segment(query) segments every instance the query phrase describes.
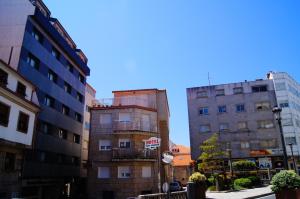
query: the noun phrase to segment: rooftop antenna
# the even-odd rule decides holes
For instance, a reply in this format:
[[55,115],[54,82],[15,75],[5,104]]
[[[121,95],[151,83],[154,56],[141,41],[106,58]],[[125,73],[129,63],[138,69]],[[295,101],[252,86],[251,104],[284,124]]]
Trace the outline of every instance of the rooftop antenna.
[[211,86],[210,75],[208,71],[208,78],[209,86]]

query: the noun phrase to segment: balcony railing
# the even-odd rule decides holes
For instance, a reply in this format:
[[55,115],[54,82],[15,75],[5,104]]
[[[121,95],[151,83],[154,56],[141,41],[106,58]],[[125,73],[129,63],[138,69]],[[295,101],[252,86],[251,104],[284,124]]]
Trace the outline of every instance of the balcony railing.
[[115,159],[157,159],[157,151],[148,150],[144,149],[139,149],[141,150],[135,149],[119,148],[116,148],[112,149],[112,158]]
[[113,130],[116,131],[138,131],[153,132],[157,132],[157,128],[156,125],[151,124],[147,122],[138,121],[132,122],[128,121],[124,122],[120,121],[117,121],[113,122]]
[[156,109],[156,104],[154,100],[150,100],[149,98],[145,98],[144,96],[127,96],[125,97],[120,97],[101,99],[97,100],[93,100],[93,106],[100,107],[122,106],[128,106],[132,105],[144,107],[149,108]]

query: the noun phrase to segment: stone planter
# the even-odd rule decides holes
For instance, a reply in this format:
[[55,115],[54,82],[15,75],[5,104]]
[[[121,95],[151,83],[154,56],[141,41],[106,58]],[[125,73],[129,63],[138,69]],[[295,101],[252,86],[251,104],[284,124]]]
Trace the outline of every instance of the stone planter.
[[187,189],[187,191],[188,199],[205,199],[206,197],[206,186],[205,182],[201,183],[188,182]]
[[300,199],[300,189],[286,189],[281,191],[277,193],[276,194],[276,199]]

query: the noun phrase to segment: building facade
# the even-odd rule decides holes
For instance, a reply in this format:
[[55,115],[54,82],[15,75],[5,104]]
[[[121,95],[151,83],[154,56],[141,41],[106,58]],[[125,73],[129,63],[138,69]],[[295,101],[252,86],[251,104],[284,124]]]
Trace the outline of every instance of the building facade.
[[[169,111],[166,90],[146,89],[142,90],[114,91],[114,99],[96,101],[91,111],[91,123],[89,153],[88,188],[89,198],[114,199],[122,199],[130,197],[135,197],[141,194],[160,192],[161,182],[165,179],[163,165],[161,162],[161,152],[165,151],[169,151]],[[160,147],[151,149],[145,148],[145,142],[153,144],[158,144],[160,139]]]
[[219,134],[219,140],[224,151],[232,149],[232,159],[248,159],[256,162],[261,169],[274,168],[283,168],[282,147],[280,136],[279,128],[272,112],[272,108],[277,104],[276,96],[273,81],[269,79],[260,79],[255,81],[248,81],[236,83],[190,88],[187,89],[188,110],[189,117],[190,139],[192,159],[197,160],[201,153],[199,146],[214,133]]
[[23,172],[23,186],[22,190],[24,196],[28,196],[40,198],[57,198],[61,195],[78,194],[74,188],[78,182],[80,177],[80,172],[83,121],[85,101],[85,86],[86,76],[89,75],[89,69],[87,65],[87,59],[82,51],[77,46],[57,19],[52,17],[50,12],[43,2],[38,0],[2,0],[0,3],[0,58],[17,70],[18,72],[31,81],[36,87],[37,97],[41,107],[41,111],[37,119],[38,127],[33,145],[33,149],[26,149]]
[[16,71],[1,60],[0,61],[0,198],[15,198],[20,196],[21,188],[21,183],[20,178],[23,174],[22,169],[22,163],[24,159],[24,153],[26,149],[31,149],[35,132],[35,126],[36,116],[39,110],[39,106],[34,85],[28,81]]

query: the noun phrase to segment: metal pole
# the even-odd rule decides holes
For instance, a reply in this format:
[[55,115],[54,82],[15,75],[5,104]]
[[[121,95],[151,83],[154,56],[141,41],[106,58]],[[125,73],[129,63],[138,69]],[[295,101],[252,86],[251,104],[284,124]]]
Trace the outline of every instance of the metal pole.
[[288,170],[288,159],[287,155],[285,142],[283,134],[282,126],[281,121],[281,117],[279,112],[279,118],[277,119],[280,131],[280,133],[282,144],[283,151],[284,163],[284,169]]
[[296,174],[298,174],[295,161],[293,151],[293,144],[291,143],[289,144],[290,146],[292,157],[294,169]]

